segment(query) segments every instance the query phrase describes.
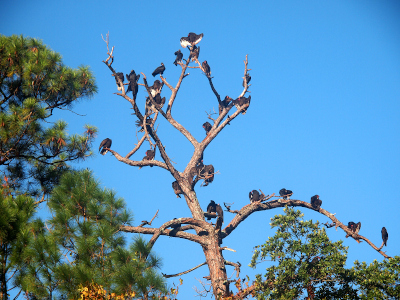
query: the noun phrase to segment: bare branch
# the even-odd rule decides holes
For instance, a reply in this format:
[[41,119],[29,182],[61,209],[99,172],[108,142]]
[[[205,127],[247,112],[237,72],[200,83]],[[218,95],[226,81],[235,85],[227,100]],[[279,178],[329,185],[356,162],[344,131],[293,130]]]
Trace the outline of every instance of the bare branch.
[[[153,235],[160,230],[158,229],[160,228],[151,228],[143,227],[135,226],[137,227],[131,226],[125,226],[120,226],[120,230],[124,232],[135,233],[145,234],[149,234]],[[180,238],[188,240],[195,242],[199,244],[204,244],[205,242],[204,238],[190,233],[180,231],[173,235],[173,237]],[[168,229],[164,229],[160,234],[161,235],[170,236],[169,234],[172,230]]]
[[152,161],[147,160],[143,161],[134,161],[120,155],[115,151],[111,149],[106,149],[109,151],[120,161],[128,165],[133,166],[143,167],[146,166],[157,166],[167,170],[170,171],[168,167],[165,163],[155,160],[150,160]]
[[139,225],[139,227],[143,227],[145,225],[151,225],[153,221],[157,215],[159,211],[158,209],[157,211],[153,217],[150,222],[146,221],[142,221],[142,223],[143,224]]
[[312,207],[310,203],[299,200],[295,200],[291,199],[287,200],[279,199],[266,202],[257,202],[251,203],[243,207],[230,223],[222,230],[222,238],[224,238],[230,234],[235,228],[249,216],[253,213],[257,211],[269,210],[280,207],[285,207],[286,205],[296,207],[302,207],[310,209],[318,212],[326,216],[332,220],[336,225],[345,231],[348,235],[353,237],[356,240],[364,240],[373,248],[386,258],[391,258],[383,252],[365,237],[358,234],[352,231],[345,225],[338,220],[334,215],[322,208],[316,209]]
[[174,277],[175,277],[186,274],[197,269],[198,268],[207,264],[207,262],[205,262],[195,267],[183,272],[171,275],[167,275],[162,273],[163,277],[167,278]]
[[240,262],[235,263],[225,260],[225,265],[230,265],[235,267],[236,275],[237,279],[239,277],[241,264],[240,263]]

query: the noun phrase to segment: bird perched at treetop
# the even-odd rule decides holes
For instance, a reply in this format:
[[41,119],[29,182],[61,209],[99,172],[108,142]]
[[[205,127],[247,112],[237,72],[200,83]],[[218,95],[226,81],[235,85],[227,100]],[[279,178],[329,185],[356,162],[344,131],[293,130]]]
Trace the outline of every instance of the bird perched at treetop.
[[[245,115],[250,104],[251,98],[251,96],[250,96],[247,98],[243,96],[244,97],[240,97],[233,101],[235,105],[238,110],[242,110],[242,114]],[[242,107],[245,107],[243,110]]]
[[218,218],[220,218],[223,224],[224,219],[223,214],[223,210],[221,206],[219,205],[221,204],[217,204],[216,207],[216,212],[218,216]]
[[205,129],[206,133],[207,135],[212,128],[212,126],[209,122],[205,122],[203,125],[204,130]]
[[164,70],[165,72],[165,67],[163,63],[160,64],[162,65],[158,67],[153,71],[152,76],[154,77],[159,74],[162,75],[163,75]]
[[[216,203],[212,200],[211,200],[207,207],[207,213],[215,213],[216,211],[216,207],[217,207]],[[207,220],[211,220],[211,217],[207,217]]]
[[174,62],[173,62],[175,65],[176,67],[178,63],[182,61],[183,55],[180,49],[174,53],[176,56],[176,58]]
[[315,195],[311,197],[311,201],[310,202],[313,208],[318,209],[320,208],[322,204],[322,200],[319,199],[319,195]]
[[250,201],[251,203],[256,202],[258,202],[260,198],[260,195],[258,191],[256,190],[252,190],[249,194]]
[[382,239],[385,246],[387,246],[388,234],[388,233],[385,227],[382,227],[381,234],[382,232]]
[[290,197],[293,193],[291,190],[287,190],[284,188],[280,190],[279,193],[280,196],[284,198],[282,199],[289,199]]
[[203,33],[202,33],[198,35],[192,32],[190,32],[187,37],[183,37],[180,39],[180,43],[183,48],[185,48],[188,46],[194,46],[198,43],[200,42],[203,37]]
[[198,60],[200,51],[200,47],[194,46],[193,46],[189,56],[189,60],[194,61]]
[[202,64],[202,67],[204,72],[207,77],[209,77],[211,73],[211,71],[210,67],[207,62],[208,61],[204,61]]
[[[122,72],[120,72],[110,75],[115,77],[115,78],[118,89],[119,90],[123,89],[122,88],[122,85],[124,81],[124,76]],[[121,84],[118,82],[118,78],[120,80]]]
[[108,151],[108,150],[104,148],[109,148],[109,150],[112,144],[112,140],[108,138],[105,139],[101,142],[101,143],[99,147],[99,152],[103,155],[105,155]]
[[181,198],[180,194],[184,194],[183,193],[177,181],[174,181],[172,184],[173,189],[175,194],[176,194],[177,198]]
[[245,78],[243,81],[243,83],[242,84],[244,88],[245,84],[245,79],[247,83],[247,86],[251,80],[251,76],[250,75],[246,73]]

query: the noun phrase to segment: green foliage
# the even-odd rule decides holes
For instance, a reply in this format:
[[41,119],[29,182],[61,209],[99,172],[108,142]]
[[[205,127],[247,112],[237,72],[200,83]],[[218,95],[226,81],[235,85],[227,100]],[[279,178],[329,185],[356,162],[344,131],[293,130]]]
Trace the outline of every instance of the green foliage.
[[40,219],[32,223],[33,238],[31,244],[26,248],[24,260],[26,266],[15,279],[21,289],[39,298],[68,296],[68,299],[79,299],[83,292],[93,292],[102,290],[120,295],[149,295],[167,292],[163,278],[154,270],[160,266],[160,260],[152,253],[144,240],[138,237],[128,249],[124,248],[126,244],[123,234],[119,229],[121,225],[129,225],[131,221],[130,214],[126,211],[124,199],[116,197],[115,192],[107,189],[102,189],[89,170],[67,172],[63,175],[59,185],[55,187],[48,202],[48,206],[53,217],[44,224]]
[[257,299],[301,299],[307,296],[311,299],[373,299],[387,299],[400,296],[399,279],[399,256],[381,263],[375,261],[371,264],[355,262],[355,266],[351,269],[345,268],[347,256],[347,247],[343,247],[343,241],[334,242],[330,241],[324,229],[320,227],[318,222],[304,221],[302,213],[291,208],[285,207],[285,214],[272,217],[271,228],[277,228],[276,234],[268,239],[265,244],[255,247],[250,267],[254,267],[261,262],[268,260],[275,263],[266,269],[265,275],[257,275],[256,290]]
[[96,133],[96,128],[87,125],[83,135],[68,136],[66,132],[66,123],[60,120],[49,126],[48,120],[56,109],[72,108],[75,103],[83,98],[93,96],[96,90],[94,77],[88,67],[82,66],[77,69],[73,69],[63,65],[60,54],[54,52],[39,40],[15,35],[7,37],[0,34],[0,165],[12,184],[15,190],[25,191],[33,195],[37,195],[41,193],[49,193],[60,177],[68,168],[67,161],[83,159],[89,155],[91,145]]
[[18,263],[22,258],[23,251],[31,236],[31,232],[27,229],[35,212],[34,199],[23,195],[15,195],[12,189],[9,187],[7,182],[8,178],[5,178],[4,182],[0,181],[2,184],[0,188],[0,213],[1,211],[0,223],[0,295],[7,294],[7,290],[11,289],[11,284],[10,280],[13,274],[19,271]]

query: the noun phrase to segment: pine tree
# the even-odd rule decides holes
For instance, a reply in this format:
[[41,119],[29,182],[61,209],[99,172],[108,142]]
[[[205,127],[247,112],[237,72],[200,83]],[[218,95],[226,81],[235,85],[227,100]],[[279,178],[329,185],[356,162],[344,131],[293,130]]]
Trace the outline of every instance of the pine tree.
[[13,287],[12,283],[13,275],[17,274],[19,270],[18,263],[22,258],[23,250],[29,240],[31,234],[27,228],[34,215],[35,211],[34,199],[30,197],[22,195],[15,195],[15,194],[8,184],[8,179],[6,176],[0,188],[0,213],[1,211],[0,223],[0,299],[7,299],[8,291]]
[[97,90],[92,72],[87,66],[81,66],[76,70],[63,65],[60,54],[53,51],[39,40],[15,35],[8,37],[0,34],[0,162],[1,170],[9,179],[9,183],[14,189],[36,196],[43,196],[49,193],[60,177],[68,168],[67,162],[86,158],[90,154],[90,148],[96,131],[94,127],[87,125],[84,134],[68,136],[66,130],[67,126],[66,122],[60,120],[51,125],[45,122],[59,109],[70,109],[81,99],[91,97]]
[[53,191],[48,201],[48,206],[53,217],[45,223],[39,219],[33,222],[32,230],[34,238],[25,250],[23,263],[26,267],[22,269],[16,278],[17,285],[30,296],[42,299],[61,299],[63,295],[70,299],[79,299],[82,291],[99,287],[110,294],[115,293],[119,295],[141,295],[145,298],[150,295],[167,294],[165,282],[162,276],[156,270],[160,265],[160,259],[152,253],[146,243],[141,238],[137,237],[129,249],[125,249],[126,242],[119,228],[123,225],[130,225],[131,219],[130,214],[126,211],[124,200],[116,196],[115,192],[101,188],[99,182],[94,179],[91,172],[87,170],[81,171],[70,171],[63,175],[58,186]]

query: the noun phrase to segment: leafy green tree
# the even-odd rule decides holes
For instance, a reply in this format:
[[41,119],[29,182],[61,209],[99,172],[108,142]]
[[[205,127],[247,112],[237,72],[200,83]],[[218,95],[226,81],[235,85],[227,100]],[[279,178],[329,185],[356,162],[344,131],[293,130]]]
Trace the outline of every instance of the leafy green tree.
[[150,295],[162,295],[167,292],[165,282],[161,275],[155,271],[160,265],[160,259],[152,253],[144,240],[137,236],[129,249],[125,249],[126,242],[119,228],[123,225],[129,225],[131,221],[130,214],[126,211],[124,199],[116,197],[116,193],[108,189],[102,189],[89,170],[68,172],[62,176],[59,186],[55,187],[48,201],[48,206],[53,217],[45,223],[39,219],[33,222],[32,230],[34,234],[31,242],[24,252],[23,267],[16,278],[17,285],[28,294],[39,299],[53,299],[65,297],[69,299],[79,299],[82,289],[86,287],[100,286],[109,293],[129,295],[142,295],[144,299]]
[[0,188],[0,213],[1,211],[0,223],[0,299],[7,299],[7,294],[13,287],[11,283],[14,275],[18,273],[17,263],[22,259],[21,257],[23,250],[29,239],[31,232],[27,229],[30,222],[34,215],[35,210],[34,199],[24,195],[16,195],[7,183],[8,179],[6,177]]
[[400,257],[391,258],[381,263],[375,261],[369,265],[356,261],[354,267],[346,269],[347,250],[342,241],[331,242],[325,231],[318,222],[308,221],[303,220],[304,214],[292,208],[284,207],[285,215],[277,215],[272,218],[271,227],[277,229],[276,234],[268,239],[265,244],[255,247],[254,252],[250,266],[254,267],[264,261],[276,262],[267,268],[264,275],[258,275],[255,285],[248,289],[259,299],[373,299],[392,299],[400,297],[399,278],[400,265],[399,261]]
[[83,159],[90,154],[90,148],[96,132],[95,128],[87,125],[84,134],[68,136],[66,131],[67,123],[60,120],[49,125],[50,118],[57,109],[70,109],[81,99],[93,96],[97,89],[94,77],[88,66],[82,66],[77,69],[73,69],[63,65],[60,54],[53,51],[37,39],[14,35],[9,37],[0,34],[0,164],[1,170],[10,180],[10,184],[17,190],[36,196],[43,196],[51,191],[53,185],[57,183],[60,177],[68,168],[67,162]]

